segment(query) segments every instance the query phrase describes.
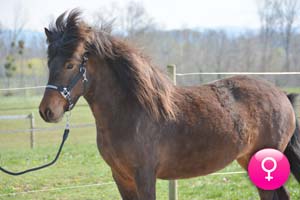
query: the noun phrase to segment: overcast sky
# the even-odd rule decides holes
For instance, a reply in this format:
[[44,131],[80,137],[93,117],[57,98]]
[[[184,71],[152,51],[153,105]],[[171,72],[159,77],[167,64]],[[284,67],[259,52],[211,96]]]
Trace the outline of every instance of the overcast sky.
[[[257,15],[256,0],[136,0],[143,2],[144,5],[149,15],[159,24],[165,29],[186,28],[196,28],[194,27],[207,28],[236,27],[243,28],[255,28],[259,27],[259,21]],[[13,26],[14,17],[15,13],[25,14],[26,19],[26,29],[42,31],[43,27],[47,26],[53,17],[56,17],[64,11],[70,9],[77,7],[82,8],[86,17],[90,17],[101,7],[110,5],[113,1],[121,6],[125,4],[129,0],[46,0],[1,0],[0,15],[0,22],[4,27],[9,28]]]

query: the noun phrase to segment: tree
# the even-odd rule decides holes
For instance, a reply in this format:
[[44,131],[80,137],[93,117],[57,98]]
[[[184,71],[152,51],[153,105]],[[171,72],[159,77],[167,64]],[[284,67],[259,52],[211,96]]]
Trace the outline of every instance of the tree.
[[114,2],[105,7],[102,7],[95,12],[93,16],[93,26],[98,27],[103,27],[103,25],[111,24],[112,25],[116,25],[116,28],[120,26],[120,20],[121,19],[117,18],[122,9],[119,6],[116,2]]
[[6,76],[8,81],[7,83],[8,89],[10,86],[10,80],[13,76],[16,70],[16,66],[15,59],[12,55],[9,55],[6,57],[6,61],[4,65],[5,72],[5,76]]
[[[0,21],[0,59],[2,59],[3,53],[3,47],[4,47],[2,35],[2,25]],[[1,68],[0,67],[0,78],[2,74],[1,72],[2,72]]]
[[261,25],[260,31],[261,47],[261,61],[260,65],[264,72],[266,69],[270,67],[270,62],[272,59],[272,42],[274,39],[275,34],[276,36],[276,31],[278,24],[278,18],[277,5],[277,0],[257,0],[258,13]]
[[20,39],[19,38],[24,30],[24,28],[26,24],[26,16],[25,11],[22,5],[21,4],[17,4],[14,9],[13,29],[10,32],[10,40],[13,42],[15,42]]
[[6,58],[4,66],[5,72],[5,76],[7,77],[8,83],[8,87],[10,84],[10,79],[15,75],[17,66],[16,61],[20,59],[21,85],[24,85],[24,72],[23,59],[25,47],[25,43],[24,40],[20,39],[20,37],[24,29],[25,24],[26,22],[26,18],[24,12],[21,5],[19,3],[15,8],[13,27],[10,31],[9,34],[9,38],[10,44],[8,48],[8,52]]
[[123,29],[126,33],[128,37],[133,37],[144,33],[148,30],[152,28],[154,25],[153,19],[148,15],[144,6],[141,2],[130,1],[127,5],[125,9],[125,13],[124,13],[122,21]]
[[276,7],[279,17],[279,26],[282,39],[282,42],[285,53],[285,60],[284,67],[288,72],[290,69],[290,61],[291,43],[294,31],[295,31],[295,23],[299,16],[299,11],[300,5],[299,0],[277,0]]
[[258,48],[257,48],[259,44],[256,34],[251,31],[248,30],[242,35],[238,38],[236,39],[238,40],[237,42],[239,45],[239,54],[241,62],[242,69],[246,71],[252,71],[256,70],[255,68],[257,65],[257,58],[259,54]]

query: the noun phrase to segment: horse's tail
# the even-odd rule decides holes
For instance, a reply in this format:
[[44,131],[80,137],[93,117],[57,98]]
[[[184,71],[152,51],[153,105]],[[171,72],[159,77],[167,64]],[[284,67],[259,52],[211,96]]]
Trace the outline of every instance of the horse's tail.
[[[296,128],[294,132],[292,137],[285,150],[284,153],[287,157],[290,163],[291,172],[292,172],[294,176],[300,184],[300,129],[298,121],[296,117]],[[294,108],[295,108],[295,101],[298,94],[288,94],[287,96]]]

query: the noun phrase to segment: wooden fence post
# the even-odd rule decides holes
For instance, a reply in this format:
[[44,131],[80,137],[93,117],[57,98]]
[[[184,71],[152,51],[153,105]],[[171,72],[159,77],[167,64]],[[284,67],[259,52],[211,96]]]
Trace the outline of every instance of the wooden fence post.
[[[177,180],[170,180],[169,183],[169,200],[178,200],[177,182]],[[168,65],[167,68],[168,74],[171,79],[172,81],[173,79],[173,81],[176,86],[176,66],[174,65]]]
[[173,81],[176,86],[176,65],[172,64],[173,65],[168,65],[167,67],[167,71],[169,76],[172,81],[173,79]]
[[30,115],[29,113],[30,125],[30,145],[31,149],[33,149],[35,145],[35,140],[34,131],[35,123],[33,111]]

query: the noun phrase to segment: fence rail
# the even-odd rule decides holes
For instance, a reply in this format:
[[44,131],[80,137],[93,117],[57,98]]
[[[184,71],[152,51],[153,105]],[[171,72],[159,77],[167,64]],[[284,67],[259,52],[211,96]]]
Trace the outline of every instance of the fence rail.
[[[14,134],[28,132],[32,131],[37,132],[42,132],[55,131],[60,130],[65,128],[65,126],[55,126],[51,127],[38,127],[26,129],[20,129],[8,130],[0,131],[0,134]],[[76,124],[70,125],[70,128],[81,128],[94,127],[96,126],[95,123],[85,123],[81,124]]]
[[9,91],[22,90],[35,89],[39,89],[47,87],[45,86],[29,86],[27,87],[23,87],[9,88],[0,88],[0,91]]
[[[176,69],[175,72],[174,77],[178,76],[182,76],[201,75],[300,75],[300,72],[196,72],[180,73],[176,73]],[[39,85],[41,86],[30,86],[24,87],[6,88],[0,88],[0,91],[10,91],[19,90],[38,89],[44,88],[47,86],[43,86]],[[172,70],[171,67],[176,65],[168,65],[167,68],[168,70]],[[177,78],[173,79],[176,81],[175,79]]]
[[93,187],[97,187],[101,186],[114,184],[114,182],[107,182],[105,183],[98,183],[94,184],[80,185],[69,186],[53,188],[43,189],[37,190],[33,190],[21,192],[17,192],[9,193],[0,194],[0,198],[2,196],[14,196],[24,194],[37,193],[44,192],[59,191],[73,189],[84,188]]
[[4,116],[0,116],[0,120],[12,120],[25,119],[29,118],[29,115],[6,115]]
[[[36,193],[48,192],[57,191],[68,190],[82,188],[97,187],[101,187],[107,185],[112,185],[116,183],[114,182],[102,182],[104,183],[100,183],[81,185],[65,186],[61,187],[49,188],[37,190],[33,190],[17,192],[7,193],[0,194],[0,197],[9,196],[23,195],[27,194]],[[208,176],[212,176],[229,175],[245,174],[248,172],[244,171],[239,171],[235,172],[218,172],[210,174],[208,174]]]
[[[300,72],[192,72],[190,73],[176,73],[176,76],[182,76],[199,75],[300,75]],[[172,66],[171,64],[170,66]]]

